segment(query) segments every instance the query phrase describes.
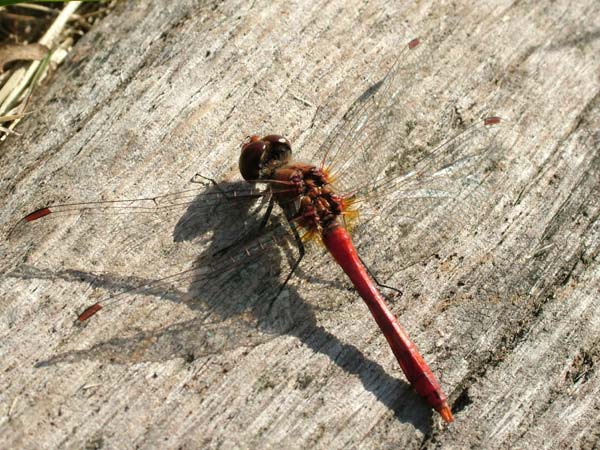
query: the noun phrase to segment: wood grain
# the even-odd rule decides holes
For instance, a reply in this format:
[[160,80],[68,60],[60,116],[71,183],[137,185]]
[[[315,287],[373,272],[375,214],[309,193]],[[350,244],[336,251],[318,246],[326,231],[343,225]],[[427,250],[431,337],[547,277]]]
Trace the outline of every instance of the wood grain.
[[[185,290],[144,298],[138,304],[107,313],[83,328],[72,325],[78,311],[97,299],[173,272],[213,248],[219,230],[207,229],[189,236],[158,217],[150,220],[72,216],[43,222],[3,240],[0,285],[0,444],[1,448],[594,448],[599,445],[600,415],[600,311],[599,294],[600,134],[600,5],[593,1],[451,3],[421,2],[403,7],[380,0],[317,2],[124,2],[79,42],[68,60],[36,99],[35,113],[22,122],[21,137],[10,136],[1,149],[0,213],[3,236],[21,216],[49,203],[151,196],[185,188],[196,171],[234,184],[239,143],[248,133],[285,133],[304,156],[312,154],[361,94],[382,78],[400,47],[417,35],[427,43],[429,70],[447,75],[447,100],[456,99],[455,118],[468,122],[486,112],[510,118],[473,215],[430,224],[450,234],[432,255],[409,268],[396,246],[419,235],[402,236],[393,216],[372,219],[357,236],[357,246],[382,281],[401,287],[405,295],[391,306],[438,376],[452,404],[456,422],[445,427],[405,382],[391,352],[359,299],[322,250],[315,250],[275,306],[276,312],[258,319],[270,292],[252,275],[225,286],[219,301],[235,300],[231,305],[188,303]],[[270,329],[247,330],[262,340],[246,345],[241,332],[224,347],[207,348],[208,340],[228,339],[226,328],[234,329],[242,299],[252,305],[253,323]],[[222,308],[209,333],[203,313]],[[401,215],[402,204],[387,204],[384,211]]]

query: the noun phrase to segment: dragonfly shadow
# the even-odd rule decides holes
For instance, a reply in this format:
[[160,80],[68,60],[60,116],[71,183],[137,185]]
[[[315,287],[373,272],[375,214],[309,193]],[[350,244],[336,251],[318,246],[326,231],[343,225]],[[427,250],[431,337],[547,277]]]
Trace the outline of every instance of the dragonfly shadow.
[[[185,303],[198,316],[192,319],[140,332],[128,337],[114,337],[82,350],[64,352],[37,363],[35,367],[45,367],[59,363],[70,363],[86,360],[95,360],[113,364],[132,364],[151,361],[167,361],[178,357],[190,363],[197,359],[241,349],[251,349],[284,335],[293,336],[313,351],[324,355],[344,371],[359,378],[364,388],[395,413],[398,420],[411,423],[425,433],[430,433],[432,412],[406,382],[388,374],[382,366],[368,358],[354,346],[343,342],[319,325],[312,305],[304,300],[293,287],[288,286],[281,293],[281,283],[295,261],[294,240],[286,228],[285,219],[277,215],[261,229],[261,212],[265,210],[266,202],[260,198],[240,202],[226,201],[221,204],[201,205],[205,195],[223,190],[230,191],[244,186],[235,184],[223,184],[209,187],[205,193],[193,202],[174,227],[173,240],[177,242],[193,242],[211,233],[210,245],[194,260],[194,266],[201,268],[179,289],[145,291],[163,300]],[[82,277],[80,273],[67,275]]]

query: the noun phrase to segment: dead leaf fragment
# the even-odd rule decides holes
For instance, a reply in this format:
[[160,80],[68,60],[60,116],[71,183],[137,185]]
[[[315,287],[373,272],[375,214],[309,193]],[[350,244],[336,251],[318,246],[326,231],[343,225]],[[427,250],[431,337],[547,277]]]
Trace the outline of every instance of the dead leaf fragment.
[[0,45],[0,72],[4,71],[4,67],[7,63],[18,60],[40,60],[44,58],[49,50],[46,46],[38,43],[34,43],[25,45],[12,44]]

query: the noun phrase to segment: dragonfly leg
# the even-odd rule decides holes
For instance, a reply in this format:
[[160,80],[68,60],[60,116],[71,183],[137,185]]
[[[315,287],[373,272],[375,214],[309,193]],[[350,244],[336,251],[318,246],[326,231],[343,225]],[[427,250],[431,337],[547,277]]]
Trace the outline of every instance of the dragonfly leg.
[[190,180],[191,183],[200,184],[204,183],[203,182],[203,181],[198,180],[198,178],[202,178],[202,179],[210,182],[215,185],[217,185],[216,181],[214,179],[207,177],[203,175],[198,172],[199,173],[194,174],[194,175]]
[[[231,200],[235,198],[235,196],[223,190],[219,184],[215,179],[207,177],[197,172],[190,181],[192,183],[203,184],[207,181],[211,183],[226,199]],[[203,180],[199,180],[199,178],[202,179]]]
[[[234,199],[236,197],[230,195],[226,192],[222,190],[218,183],[213,179],[205,176],[197,172],[190,181],[193,183],[202,183],[202,181],[198,181],[197,178],[201,178],[213,184],[226,198],[230,199]],[[260,231],[265,227],[272,212],[274,204],[274,200],[271,196],[267,210],[264,215],[262,219],[258,229]]]
[[275,301],[279,296],[289,281],[299,265],[303,258],[305,254],[305,248],[296,226],[293,222],[288,222],[293,234],[299,251],[299,255],[283,283],[281,285],[277,293],[271,300],[268,307],[267,311],[270,312]]
[[395,292],[395,296],[400,297],[403,295],[402,291],[394,287],[385,284],[380,282],[377,278],[372,272],[369,267],[359,255],[359,259],[363,265],[366,269],[368,273],[373,280],[379,287],[388,289]]
[[[191,178],[190,182],[192,183],[203,184],[207,181],[211,183],[214,187],[222,193],[224,197],[228,199],[232,199],[233,197],[226,192],[220,187],[218,182],[215,179],[207,177],[199,173],[197,173]],[[203,180],[199,180],[198,178],[202,179]]]
[[[235,197],[228,194],[227,192],[223,191],[215,179],[207,177],[199,173],[196,173],[189,182],[196,183],[203,183],[196,178],[201,178],[204,180],[208,181],[216,187],[226,198],[230,199],[234,199]],[[258,230],[260,231],[265,227],[272,212],[274,204],[274,200],[271,196],[267,210],[264,215],[259,226]]]
[[269,204],[266,211],[261,220],[261,222],[259,225],[258,231],[260,231],[265,228],[266,225],[271,215],[275,202],[274,197],[270,197]]
[[264,214],[258,227],[256,230],[252,230],[242,236],[233,243],[215,252],[212,256],[216,256],[220,255],[242,243],[248,241],[252,238],[261,233],[265,227],[272,213],[273,208],[275,201],[273,197],[271,197],[267,209]]

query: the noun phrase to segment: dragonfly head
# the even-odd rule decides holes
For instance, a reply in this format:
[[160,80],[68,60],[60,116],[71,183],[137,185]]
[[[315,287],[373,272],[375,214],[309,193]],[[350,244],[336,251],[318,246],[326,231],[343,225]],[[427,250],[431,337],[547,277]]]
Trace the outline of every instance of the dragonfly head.
[[252,181],[260,179],[263,174],[283,165],[291,159],[291,145],[288,139],[282,136],[276,135],[268,135],[262,138],[258,136],[254,135],[248,137],[243,144],[239,161],[239,169],[244,179],[248,181]]

